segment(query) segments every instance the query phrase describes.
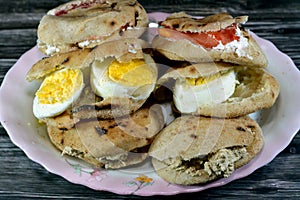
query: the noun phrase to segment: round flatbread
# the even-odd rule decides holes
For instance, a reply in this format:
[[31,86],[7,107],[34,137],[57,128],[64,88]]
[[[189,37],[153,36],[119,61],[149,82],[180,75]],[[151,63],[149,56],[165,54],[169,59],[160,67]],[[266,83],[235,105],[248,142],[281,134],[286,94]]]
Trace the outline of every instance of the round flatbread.
[[233,119],[207,118],[188,115],[177,118],[157,135],[150,148],[149,155],[153,157],[152,162],[155,169],[159,176],[171,183],[187,185],[205,183],[220,178],[230,176],[233,171],[248,163],[259,153],[263,146],[263,137],[261,129],[257,123],[247,116]]

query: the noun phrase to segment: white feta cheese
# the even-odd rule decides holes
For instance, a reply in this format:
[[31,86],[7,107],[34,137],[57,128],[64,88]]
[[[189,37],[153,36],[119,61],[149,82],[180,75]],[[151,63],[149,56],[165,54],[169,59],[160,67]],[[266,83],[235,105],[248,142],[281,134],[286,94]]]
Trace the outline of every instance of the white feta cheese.
[[250,59],[254,59],[252,57],[247,54],[247,49],[249,45],[248,39],[243,36],[241,30],[238,28],[237,27],[236,34],[239,38],[239,40],[235,40],[224,45],[220,42],[219,43],[217,46],[212,48],[214,50],[220,50],[228,52],[234,52],[240,57],[246,56],[247,57]]
[[82,48],[83,48],[89,45],[91,43],[87,40],[79,43],[78,42],[78,46]]
[[56,46],[47,44],[38,39],[37,42],[38,49],[39,48],[47,49],[45,51],[46,55],[49,55],[47,56],[54,54],[52,53],[56,53],[60,52],[60,49],[57,47]]
[[96,40],[86,40],[78,43],[78,46],[81,48],[89,47],[90,45],[94,46],[95,43],[99,43],[103,40],[98,39]]
[[45,46],[47,47],[45,51],[46,55],[51,55],[55,53],[57,53],[61,50],[55,46],[49,45]]

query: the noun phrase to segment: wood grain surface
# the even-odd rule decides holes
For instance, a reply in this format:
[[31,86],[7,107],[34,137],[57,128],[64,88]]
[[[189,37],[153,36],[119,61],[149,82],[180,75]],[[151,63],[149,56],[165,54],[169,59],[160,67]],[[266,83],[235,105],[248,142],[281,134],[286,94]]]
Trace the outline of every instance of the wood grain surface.
[[[204,0],[197,1],[193,0],[164,0],[160,1],[148,0],[139,0],[148,12],[172,12],[185,11],[189,14],[203,16],[219,12],[228,12],[233,15],[249,15],[249,21],[246,26],[258,35],[274,43],[277,48],[292,58],[296,66],[300,68],[300,1],[296,0],[251,1],[247,0],[214,1]],[[117,195],[113,193],[100,191],[94,191],[83,186],[70,183],[59,176],[50,173],[40,165],[30,160],[23,151],[12,143],[4,128],[0,124],[0,199],[125,199],[164,199],[168,197],[162,196],[143,197],[128,195]],[[235,181],[221,187],[209,189],[201,192],[172,196],[173,199],[209,199],[213,198],[232,199],[248,198],[253,199],[300,199],[300,136],[299,131],[288,147],[281,152],[273,161],[246,177]],[[2,83],[4,76],[21,55],[36,44],[36,32],[39,21],[46,11],[66,1],[38,0],[15,0],[9,1],[0,0],[0,83]]]

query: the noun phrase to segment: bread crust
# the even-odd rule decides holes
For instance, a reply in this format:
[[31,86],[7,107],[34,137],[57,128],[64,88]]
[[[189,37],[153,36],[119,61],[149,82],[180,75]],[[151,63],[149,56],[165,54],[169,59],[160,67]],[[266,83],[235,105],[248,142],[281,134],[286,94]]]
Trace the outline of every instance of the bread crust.
[[152,158],[152,163],[158,175],[167,181],[171,183],[187,185],[204,183],[223,177],[213,173],[209,173],[203,168],[199,168],[197,174],[192,175],[186,171],[175,166],[170,163],[170,159],[176,159],[187,162],[195,158],[203,158],[208,155],[215,153],[222,149],[241,147],[245,147],[247,152],[247,153],[238,160],[234,162],[234,169],[237,169],[250,162],[262,149],[264,141],[261,129],[257,123],[247,116],[233,119],[208,118],[186,115],[176,119],[158,134],[150,147],[149,154]]
[[58,70],[65,68],[74,68],[72,69],[80,68],[89,67],[83,63],[87,57],[90,53],[92,49],[79,49],[81,50],[76,50],[71,52],[63,53],[54,55],[50,57],[45,57],[34,64],[27,73],[26,75],[26,79],[27,81],[31,81],[44,78],[45,77],[51,73]]
[[144,59],[144,54],[143,49],[148,48],[149,44],[145,41],[140,39],[134,38],[125,38],[127,39],[122,39],[111,41],[106,42],[94,48],[91,52],[86,58],[83,63],[84,66],[89,66],[95,61],[103,62],[106,58],[113,57],[119,62],[124,63],[128,62],[134,59]]
[[178,31],[185,32],[190,32],[195,33],[213,31],[218,31],[227,27],[234,24],[243,24],[247,22],[248,18],[248,16],[241,16],[233,18],[232,16],[227,13],[220,13],[212,15],[202,18],[193,18],[192,16],[188,15],[184,12],[180,12],[178,13],[174,13],[167,17],[165,21],[161,22],[161,25],[164,26],[172,28]]

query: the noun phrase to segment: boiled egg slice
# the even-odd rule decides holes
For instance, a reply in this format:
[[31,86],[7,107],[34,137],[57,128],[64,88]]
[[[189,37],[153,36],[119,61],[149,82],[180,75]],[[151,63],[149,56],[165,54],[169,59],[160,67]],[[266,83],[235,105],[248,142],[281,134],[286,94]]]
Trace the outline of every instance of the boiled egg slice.
[[132,99],[137,101],[139,100],[143,100],[149,97],[155,86],[156,81],[157,77],[157,69],[151,56],[145,54],[144,59],[134,59],[129,62],[125,63],[120,63],[115,59],[111,57],[106,59],[102,62],[94,61],[92,65],[90,78],[91,86],[94,92],[99,96],[105,99],[112,97],[124,97]]
[[46,77],[37,91],[34,98],[33,103],[33,114],[39,119],[56,116],[60,114],[70,107],[72,103],[78,99],[84,87],[83,74],[80,69],[70,69],[66,68],[55,72]]
[[173,94],[174,103],[177,109],[182,113],[191,113],[196,111],[199,107],[212,105],[224,102],[234,93],[236,84],[237,83],[235,71],[231,70],[224,73],[219,73],[212,76],[207,77],[191,78],[187,78],[177,79],[175,83]]

